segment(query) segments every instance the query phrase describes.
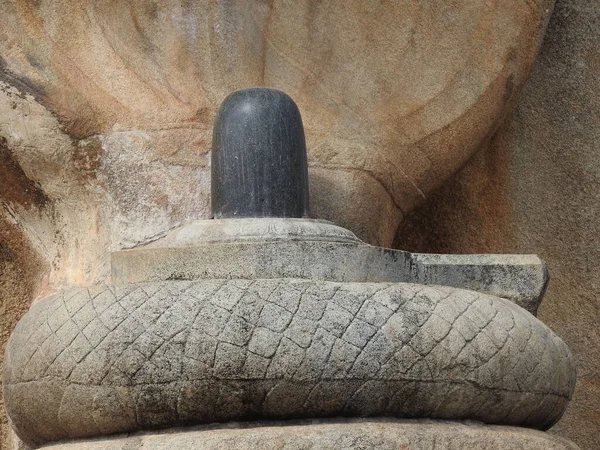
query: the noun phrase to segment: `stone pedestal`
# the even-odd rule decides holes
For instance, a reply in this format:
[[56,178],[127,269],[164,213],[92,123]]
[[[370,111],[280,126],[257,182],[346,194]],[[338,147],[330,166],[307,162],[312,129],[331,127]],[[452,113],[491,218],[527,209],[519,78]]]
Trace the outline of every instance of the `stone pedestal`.
[[114,437],[54,444],[44,448],[51,450],[184,450],[192,449],[205,450],[249,450],[260,449],[267,450],[300,449],[331,450],[361,449],[394,450],[483,450],[578,450],[577,446],[561,438],[534,430],[505,426],[493,426],[470,422],[458,422],[423,420],[365,419],[339,419],[331,420],[292,421],[230,424],[225,426],[208,426],[129,435],[119,435]]
[[[418,255],[366,245],[347,230],[326,222],[301,219],[241,219],[204,221],[188,224],[146,247],[113,253],[113,284],[65,290],[38,301],[19,323],[10,341],[4,368],[5,402],[15,431],[31,447],[52,443],[53,449],[272,448],[407,448],[414,449],[495,448],[568,449],[577,447],[539,432],[513,426],[548,429],[562,416],[574,389],[575,371],[569,351],[563,341],[533,315],[548,281],[545,265],[535,256],[466,256]],[[437,421],[359,420],[365,417],[429,418]],[[238,421],[245,423],[189,429],[172,427]],[[163,428],[170,431],[101,438],[111,434],[146,431]],[[321,421],[289,422],[305,418]]]

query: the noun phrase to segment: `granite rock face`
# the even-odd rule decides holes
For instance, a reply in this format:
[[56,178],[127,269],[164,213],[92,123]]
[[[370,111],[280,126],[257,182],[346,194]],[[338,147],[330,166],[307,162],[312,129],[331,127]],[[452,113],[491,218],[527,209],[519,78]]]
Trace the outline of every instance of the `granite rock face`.
[[101,439],[61,443],[47,446],[46,450],[186,450],[190,449],[211,450],[253,450],[258,448],[268,450],[309,449],[320,450],[344,450],[352,448],[384,450],[580,450],[577,446],[569,442],[538,431],[512,427],[487,426],[475,423],[458,423],[428,420],[420,421],[380,419],[376,420],[320,420],[288,422],[269,422],[257,423],[251,428],[244,424],[234,424],[223,427],[207,427],[156,433],[145,433]]
[[398,283],[336,283],[307,280],[279,279],[271,280],[217,280],[190,282],[176,281],[71,289],[38,301],[17,325],[7,349],[4,378],[5,403],[14,428],[26,443],[37,445],[52,441],[187,424],[245,419],[345,416],[391,416],[473,420],[546,429],[559,419],[572,394],[575,376],[568,349],[555,334],[525,310],[504,299],[458,289]]
[[[188,219],[209,217],[209,154],[212,121],[218,103],[235,88],[266,84],[288,92],[298,103],[306,121],[313,214],[348,227],[369,242],[388,246],[402,217],[463,165],[484,138],[492,134],[523,84],[531,66],[553,2],[489,2],[464,0],[448,5],[399,1],[387,6],[361,2],[271,2],[105,2],[1,0],[0,25],[0,150],[2,261],[0,280],[8,325],[32,299],[68,285],[89,285],[109,278],[108,252],[139,245]],[[2,346],[10,330],[2,332]]]
[[551,279],[538,316],[563,338],[573,352],[578,367],[578,384],[567,412],[551,432],[569,438],[586,450],[600,450],[600,308],[600,257],[600,163],[599,152],[600,132],[600,32],[600,3],[586,0],[559,0],[556,6],[538,59],[514,113],[486,147],[422,209],[409,219],[395,246],[411,251],[443,253],[525,253],[534,251],[549,264]]
[[313,217],[328,219],[351,230],[367,242],[389,247],[401,218],[458,170],[498,125],[529,74],[553,2],[464,0],[426,4],[407,0],[385,3],[300,1],[296,2],[222,1],[101,2],[1,0],[0,5],[0,129],[2,157],[13,162],[2,176],[12,188],[1,192],[4,219],[17,222],[22,233],[47,264],[48,282],[57,289],[67,284],[93,283],[108,275],[107,253],[143,243],[186,220],[210,217],[210,147],[213,121],[218,105],[231,91],[261,84],[283,90],[295,100],[303,116],[306,132]]

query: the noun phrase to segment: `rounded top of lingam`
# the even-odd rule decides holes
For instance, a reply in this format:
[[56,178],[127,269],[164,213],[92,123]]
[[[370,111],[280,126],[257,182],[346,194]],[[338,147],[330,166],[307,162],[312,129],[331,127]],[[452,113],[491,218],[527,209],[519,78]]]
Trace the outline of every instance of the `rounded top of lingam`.
[[304,132],[300,113],[294,101],[284,92],[268,88],[250,88],[233,92],[223,102],[218,111],[214,126],[212,149],[212,202],[211,207],[214,218],[233,218],[266,217],[295,218],[307,217],[309,212],[307,159]]

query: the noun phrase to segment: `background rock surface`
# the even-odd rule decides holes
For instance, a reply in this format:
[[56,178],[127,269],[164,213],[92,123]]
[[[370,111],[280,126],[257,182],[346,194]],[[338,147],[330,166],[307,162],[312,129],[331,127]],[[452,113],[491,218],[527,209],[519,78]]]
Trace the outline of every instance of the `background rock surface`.
[[600,98],[598,94],[600,80],[600,3],[583,0],[558,0],[540,55],[515,111],[481,153],[475,156],[463,171],[406,221],[404,230],[399,233],[395,246],[416,251],[463,253],[481,252],[538,253],[548,264],[551,276],[550,285],[537,315],[565,340],[577,359],[578,381],[574,397],[564,417],[550,432],[565,436],[587,450],[600,449],[600,283]]
[[128,1],[84,2],[72,0],[40,1],[0,0],[0,58],[0,133],[9,189],[2,193],[6,220],[15,222],[49,266],[48,282],[54,287],[95,282],[108,274],[107,252],[143,243],[187,220],[209,217],[209,153],[216,107],[233,90],[262,84],[284,90],[297,102],[305,123],[310,173],[312,216],[336,221],[370,243],[390,246],[402,216],[455,173],[495,130],[530,72],[553,1],[485,0],[366,2],[270,1],[232,2]]
[[[150,2],[30,2],[0,1],[0,166],[2,213],[0,217],[0,297],[3,316],[2,343],[33,298],[67,284],[91,284],[108,276],[108,251],[135,245],[188,219],[206,217],[208,210],[207,150],[210,143],[210,125],[216,104],[231,90],[262,82],[287,90],[298,102],[307,126],[314,216],[330,218],[371,242],[388,245],[401,218],[464,164],[483,138],[492,134],[528,73],[550,2],[501,1],[496,11],[485,2],[428,3],[398,2],[404,14],[376,14],[375,2],[360,2],[364,10],[336,13],[314,7],[282,17],[279,27],[307,27],[291,41],[272,27],[268,45],[247,45],[261,41],[270,5],[257,2],[255,12],[215,7],[210,16],[197,9],[197,15],[212,18],[209,25],[186,21],[193,5],[177,2],[170,16]],[[554,429],[588,449],[598,449],[600,349],[598,295],[598,200],[600,196],[598,159],[599,5],[585,0],[559,0],[539,61],[515,115],[450,187],[415,217],[395,245],[412,250],[536,252],[549,261],[554,278],[540,316],[564,337],[579,359],[580,386],[568,415]],[[218,87],[206,94],[198,80],[219,68]],[[418,41],[401,34],[410,29],[408,5],[421,25]],[[233,29],[240,33],[239,47],[224,48]],[[365,49],[353,38],[357,32],[379,50]],[[190,41],[182,30],[195,28],[203,38]],[[450,37],[435,26],[443,22],[459,34]],[[252,64],[232,66],[242,55],[253,55]],[[388,87],[391,80],[399,80],[397,96]],[[229,12],[251,27],[227,20]],[[394,176],[378,173],[381,167],[392,167]],[[334,28],[326,18],[339,17],[342,23]],[[386,69],[376,78],[368,73],[376,67]],[[445,84],[455,73],[462,82]],[[426,74],[432,59],[437,73]]]

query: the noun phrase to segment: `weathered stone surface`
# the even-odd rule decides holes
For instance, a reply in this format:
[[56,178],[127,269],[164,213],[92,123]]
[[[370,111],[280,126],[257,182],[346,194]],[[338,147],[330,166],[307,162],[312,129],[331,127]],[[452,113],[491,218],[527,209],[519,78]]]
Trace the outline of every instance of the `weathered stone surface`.
[[394,246],[418,252],[453,253],[525,253],[534,251],[549,264],[551,279],[538,316],[565,340],[577,360],[578,382],[573,399],[563,418],[551,431],[572,440],[585,450],[600,450],[600,281],[600,160],[599,156],[600,128],[600,32],[600,2],[584,0],[559,0],[537,63],[519,101],[517,109],[488,146],[424,208],[410,219]]
[[367,245],[348,230],[324,221],[304,219],[266,219],[198,220],[170,231],[162,238],[143,247],[112,253],[111,258],[112,282],[118,284],[152,281],[210,279],[298,278],[346,282],[406,282],[430,285],[442,285],[473,290],[509,299],[535,315],[546,288],[548,277],[546,264],[534,255],[451,255],[419,254]]
[[493,132],[525,80],[534,59],[552,3],[548,0],[536,2],[467,0],[427,5],[410,0],[373,4],[357,0],[350,2],[210,2],[206,0],[182,5],[180,1],[142,2],[117,1],[83,4],[77,0],[2,0],[0,23],[0,135],[6,139],[3,150],[36,188],[19,197],[0,193],[9,208],[2,213],[12,218],[50,267],[49,283],[58,289],[66,284],[93,283],[108,276],[107,252],[141,244],[188,219],[209,218],[209,154],[213,121],[218,104],[233,90],[262,84],[284,90],[297,102],[305,119],[313,214],[349,228],[370,243],[389,246],[402,216],[463,165],[484,138]]
[[[16,239],[21,235],[13,233],[15,225],[0,219],[0,313],[1,317],[0,324],[0,362],[5,354],[5,345],[12,331],[18,320],[28,309],[32,299],[38,287],[36,284],[37,276],[44,268],[39,257],[31,248],[29,243],[21,239]],[[12,450],[13,446],[10,442],[10,435],[14,435],[8,423],[4,408],[4,402],[0,399],[0,448]],[[0,375],[4,367],[0,363]]]
[[[599,318],[594,304],[599,294],[597,279],[598,220],[593,205],[597,204],[596,161],[598,134],[598,32],[598,3],[585,0],[558,1],[558,10],[539,64],[516,116],[495,142],[493,153],[475,163],[475,177],[462,179],[460,189],[449,189],[444,208],[433,208],[432,229],[419,221],[429,245],[410,247],[414,249],[468,252],[539,252],[550,262],[554,278],[541,316],[570,343],[578,359],[581,388],[576,392],[574,405],[557,428],[590,450],[600,448],[597,430],[600,397],[598,329]],[[195,123],[179,122],[180,128],[170,128],[171,122],[154,127],[116,128],[83,140],[61,133],[61,124],[32,98],[2,84],[7,92],[0,92],[1,134],[8,139],[1,156],[11,158],[25,170],[19,180],[26,183],[16,196],[3,191],[3,213],[11,231],[4,242],[24,242],[41,256],[34,271],[25,262],[25,275],[14,277],[9,269],[15,261],[38,259],[17,245],[10,248],[20,255],[2,267],[2,287],[8,311],[3,313],[3,327],[9,327],[32,298],[66,284],[88,284],[108,276],[107,252],[141,243],[188,217],[206,217],[209,203],[203,194],[186,188],[200,182],[205,189],[209,188],[204,150],[210,144],[210,132]],[[68,59],[69,70],[60,70],[59,77],[86,84],[85,92],[67,87],[62,91],[70,96],[101,98],[102,90],[124,96],[123,77],[114,76],[118,57],[105,48],[98,21],[113,21],[121,29],[129,8],[140,7],[136,2],[114,6],[118,13],[90,14],[84,32],[93,35],[81,45],[78,15],[68,12],[81,6],[44,2],[2,3],[2,37],[11,30],[12,40],[30,48],[33,56],[53,48],[53,58]],[[394,204],[380,202],[388,198],[385,186],[378,184],[368,172],[335,166],[344,156],[340,155],[328,162],[314,162],[311,168],[313,192],[320,187],[320,200],[314,212],[350,227],[372,242],[394,228],[400,216]],[[0,72],[11,84],[27,88],[25,77],[15,78],[15,59],[26,65],[28,58],[15,46],[0,52],[7,63]],[[77,120],[78,107],[70,108],[63,96],[37,89],[38,100],[45,104],[61,101],[72,114],[66,123],[87,126],[94,120]],[[363,134],[355,132],[351,141],[342,136],[322,150],[334,156],[340,148],[350,148]],[[496,36],[480,31],[491,42],[481,45],[474,38],[472,52],[487,52]],[[143,38],[119,39],[116,51],[128,46],[142,46]],[[138,54],[121,59],[133,66],[153,65]],[[32,63],[48,62],[46,73],[66,65],[43,56]],[[311,34],[317,49],[326,45],[324,32]],[[149,38],[161,39],[178,28],[166,26]],[[428,18],[429,10],[420,10],[433,36],[437,22]],[[325,85],[319,71],[305,77],[317,86]],[[55,22],[62,22],[53,32],[53,44],[42,35]],[[231,60],[226,52],[216,52],[215,65]],[[6,186],[15,173],[4,171],[0,176]],[[121,72],[130,80],[138,75],[122,66]],[[101,80],[85,68],[96,63]],[[419,52],[414,42],[406,46],[410,56]],[[436,106],[450,105],[442,91]],[[517,8],[538,7],[531,2],[518,2]],[[448,139],[442,130],[446,140],[429,148],[443,150]],[[350,79],[353,68],[343,69],[337,71]],[[149,53],[160,52],[164,45],[149,46]],[[180,61],[177,50],[168,54],[171,61]],[[216,23],[215,32],[232,29]],[[412,72],[404,60],[406,72],[398,69],[394,75]],[[304,67],[314,67],[322,58],[316,58]],[[464,3],[473,12],[478,2]],[[436,57],[415,57],[424,61],[436,61]],[[149,22],[142,20],[136,23],[143,30]],[[162,81],[154,78],[150,82],[153,89]],[[215,103],[230,92],[225,87]],[[463,135],[457,126],[452,140]],[[162,105],[147,114],[161,113]],[[137,108],[134,101],[128,101],[128,108]],[[379,21],[377,30],[388,22]],[[14,21],[15,9],[21,17]],[[489,22],[479,24],[484,31]],[[409,21],[409,8],[403,9]],[[456,220],[455,214],[468,216]],[[413,126],[408,119],[402,125]]]
[[278,280],[215,280],[195,282],[167,282],[71,289],[48,297],[35,304],[19,323],[10,341],[5,362],[4,389],[6,407],[15,429],[24,441],[37,444],[67,438],[92,436],[196,422],[211,422],[263,417],[276,418],[385,415],[450,419],[467,419],[548,429],[560,416],[571,397],[575,376],[568,349],[548,328],[523,309],[506,300],[464,290],[397,283],[337,283],[282,279]]
[[104,439],[67,442],[46,446],[46,450],[187,450],[191,449],[246,450],[262,449],[267,450],[307,449],[338,450],[376,449],[383,450],[580,450],[577,446],[563,439],[533,430],[504,426],[489,426],[471,422],[464,423],[427,420],[419,421],[383,419],[375,420],[338,419],[338,420],[242,423],[225,426],[196,427],[191,429],[177,429],[156,433],[142,433],[125,436],[116,436]]
[[[142,244],[188,219],[209,218],[209,152],[213,118],[218,104],[233,90],[254,85],[274,86],[287,92],[298,102],[306,123],[313,215],[347,226],[368,242],[388,246],[401,218],[467,160],[482,139],[492,133],[520,89],[531,66],[553,1],[530,2],[469,0],[431,4],[405,0],[388,3],[299,1],[293,2],[138,1],[83,2],[76,0],[1,0],[0,12],[0,159],[10,162],[0,164],[0,215],[10,231],[5,242],[26,242],[34,256],[14,245],[18,259],[36,260],[37,269],[18,279],[11,278],[10,263],[0,268],[0,279],[11,317],[2,323],[8,333],[23,307],[36,298],[68,285],[88,285],[110,278],[109,252]],[[11,292],[29,292],[17,299]]]
[[294,241],[315,241],[338,242],[365,245],[354,233],[331,222],[324,220],[309,219],[279,218],[262,218],[258,219],[246,218],[238,219],[222,219],[191,221],[166,233],[163,237],[144,246],[144,248],[171,248],[190,247],[212,243],[267,242]]
[[410,257],[410,281],[417,283],[429,285],[441,285],[473,290],[509,299],[535,315],[546,291],[549,280],[547,264],[536,255],[503,254],[448,254],[414,253],[406,252]]

